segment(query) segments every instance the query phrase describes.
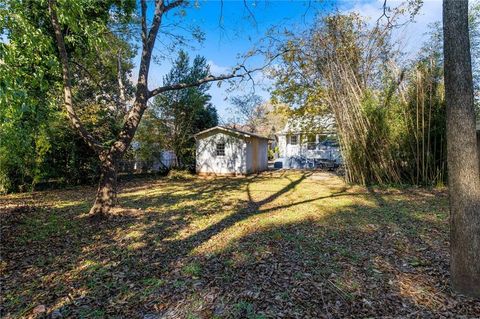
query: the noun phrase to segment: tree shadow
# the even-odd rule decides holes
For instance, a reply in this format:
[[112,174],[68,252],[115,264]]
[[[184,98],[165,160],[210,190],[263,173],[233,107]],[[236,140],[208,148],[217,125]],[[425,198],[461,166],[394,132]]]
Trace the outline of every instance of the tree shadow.
[[[2,221],[2,285],[4,292],[0,313],[21,316],[28,313],[39,304],[45,304],[49,312],[57,308],[67,317],[97,317],[120,316],[141,318],[146,314],[175,318],[193,315],[201,318],[222,317],[253,317],[252,312],[274,317],[281,313],[288,317],[335,317],[397,314],[401,316],[411,310],[423,314],[437,314],[440,306],[417,300],[414,293],[401,285],[420,283],[419,288],[439,286],[423,297],[440,296],[440,301],[456,302],[460,313],[471,315],[473,309],[467,301],[453,296],[446,288],[448,256],[445,223],[433,217],[432,211],[446,208],[434,198],[412,197],[412,202],[402,202],[385,193],[370,194],[366,191],[336,185],[324,186],[324,196],[315,184],[307,186],[311,172],[281,173],[239,178],[196,179],[179,181],[158,180],[151,189],[151,182],[126,184],[124,197],[119,198],[123,209],[106,221],[92,222],[80,214],[89,202],[82,203],[77,209],[46,206]],[[328,208],[328,214],[308,216],[299,221],[285,221],[280,225],[259,223],[270,220],[271,213],[282,219],[282,214],[301,214],[307,205],[330,205],[346,198],[345,204]],[[66,193],[58,196],[61,202],[68,200],[80,201],[89,194]],[[222,243],[220,249],[197,252],[198,247],[213,241]],[[304,187],[310,187],[318,193],[297,196]],[[237,229],[247,229],[233,237],[226,236]],[[369,205],[355,203],[355,198],[369,201]]]
[[[14,286],[23,284],[23,288],[33,277],[40,278],[39,287],[44,278],[73,276],[75,282],[87,282],[77,297],[72,297],[67,301],[58,303],[57,295],[49,295],[45,297],[41,290],[30,291],[26,289],[17,295],[11,294],[0,309],[2,314],[12,308],[22,308],[27,312],[34,308],[36,300],[49,304],[87,304],[92,301],[88,291],[95,291],[95,299],[111,297],[112,291],[89,284],[88,278],[94,272],[105,275],[101,269],[110,264],[108,274],[129,271],[129,282],[144,277],[144,271],[152,275],[159,274],[166,270],[170,264],[187,255],[195,247],[230,226],[254,213],[256,207],[276,198],[303,180],[303,177],[265,201],[247,204],[240,202],[235,205],[245,206],[232,215],[200,232],[181,240],[169,240],[189,225],[192,219],[192,211],[199,208],[195,204],[173,208],[159,214],[144,214],[135,209],[139,201],[134,194],[126,197],[122,203],[125,209],[106,220],[93,221],[87,218],[77,216],[78,210],[73,209],[76,205],[64,204],[78,201],[94,193],[89,189],[81,195],[76,192],[65,192],[55,196],[65,209],[56,209],[54,205],[46,204],[46,200],[35,206],[38,193],[31,196],[28,208],[25,212],[11,211],[3,213],[2,234],[2,255],[5,261],[1,269],[15,280],[4,286],[6,290],[15,290]],[[253,180],[263,180],[262,176],[234,179],[220,178],[212,182],[207,181],[190,185],[191,181],[169,181],[169,184],[182,187],[180,191],[164,192],[159,200],[156,194],[144,196],[140,201],[143,207],[162,202],[171,207],[186,201],[198,201],[201,195],[215,201],[218,192],[227,193],[233,190],[239,190]],[[130,239],[119,240],[121,232],[140,232],[142,245],[129,245]],[[145,190],[145,186],[134,182],[133,192]],[[78,207],[81,211],[88,207],[88,202],[82,202]],[[60,293],[70,290],[66,287],[57,287]],[[133,269],[142,269],[137,276]],[[126,283],[115,286],[125,288]],[[103,281],[102,277],[94,280]],[[57,286],[64,286],[59,281]]]

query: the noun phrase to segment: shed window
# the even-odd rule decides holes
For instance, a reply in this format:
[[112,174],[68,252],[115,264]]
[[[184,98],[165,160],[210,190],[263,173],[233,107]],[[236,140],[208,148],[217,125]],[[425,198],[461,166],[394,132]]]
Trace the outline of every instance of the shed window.
[[216,156],[224,156],[225,154],[225,143],[217,143],[216,146]]
[[291,135],[290,138],[290,144],[293,145],[297,145],[298,143],[298,135]]

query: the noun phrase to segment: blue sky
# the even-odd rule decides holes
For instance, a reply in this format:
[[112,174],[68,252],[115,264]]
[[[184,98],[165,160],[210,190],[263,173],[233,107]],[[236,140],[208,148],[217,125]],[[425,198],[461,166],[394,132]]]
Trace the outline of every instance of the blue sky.
[[[270,28],[283,28],[293,31],[302,31],[312,23],[318,10],[324,13],[332,10],[347,11],[356,11],[374,21],[381,15],[383,0],[361,1],[316,2],[312,1],[247,1],[248,11],[243,1],[232,1],[224,0],[222,5],[220,1],[199,1],[197,8],[189,8],[185,11],[185,15],[181,17],[170,14],[162,23],[165,31],[175,30],[176,34],[182,35],[188,34],[180,29],[171,27],[172,23],[181,21],[181,26],[197,25],[205,34],[205,40],[201,44],[191,41],[186,49],[192,57],[198,54],[205,56],[211,66],[212,74],[219,74],[227,72],[240,61],[238,56],[248,51],[265,36],[265,32]],[[401,40],[405,46],[404,50],[409,54],[413,55],[420,46],[429,23],[441,20],[441,0],[426,0],[414,23],[397,31],[395,37]],[[243,85],[231,92],[227,91],[228,85],[223,85],[219,89],[214,83],[209,91],[212,96],[212,102],[218,110],[221,120],[226,122],[232,115],[232,108],[227,97],[248,93],[252,89],[252,85]],[[171,66],[170,59],[175,58],[175,53],[162,60],[161,64],[154,63],[151,69],[149,81],[150,89],[162,84],[162,78]],[[268,89],[271,85],[270,81],[261,74],[256,74],[255,79],[257,84],[255,88],[256,93],[268,100]],[[166,55],[170,52],[159,42],[153,54]],[[262,65],[262,57],[250,59],[251,67]],[[392,7],[398,5],[400,1],[389,0],[388,4]],[[152,15],[153,3],[149,2],[149,14]],[[160,34],[158,40],[165,41],[166,37]]]

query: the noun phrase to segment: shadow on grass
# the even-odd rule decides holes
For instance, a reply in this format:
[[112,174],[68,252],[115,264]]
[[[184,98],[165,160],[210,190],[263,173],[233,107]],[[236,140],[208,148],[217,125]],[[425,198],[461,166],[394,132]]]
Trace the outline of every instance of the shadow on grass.
[[[404,315],[414,311],[434,314],[440,311],[439,302],[456,302],[465,314],[472,313],[467,303],[453,297],[446,288],[447,266],[445,215],[435,216],[436,210],[445,210],[444,205],[435,198],[412,197],[410,202],[405,198],[399,200],[388,194],[369,194],[364,191],[352,192],[344,186],[327,186],[328,194],[320,197],[315,193],[321,183],[308,185],[309,173],[286,174],[282,175],[262,176],[233,179],[162,181],[127,185],[120,201],[124,210],[110,219],[96,223],[77,216],[89,202],[83,203],[76,209],[41,209],[18,216],[11,216],[2,223],[2,284],[4,291],[1,313],[21,316],[29,313],[36,305],[45,304],[50,312],[57,308],[67,317],[102,317],[109,316],[142,317],[149,313],[173,318],[190,316],[194,318],[276,316],[281,313],[288,317],[324,317],[384,315]],[[270,214],[301,214],[306,205],[318,205],[324,202],[356,197],[369,199],[370,206],[348,203],[330,209],[328,214],[306,216],[303,220],[276,225],[268,223]],[[253,217],[262,218],[258,226],[229,241],[224,235],[238,227],[249,229]],[[213,240],[224,241],[224,248],[206,253],[196,253],[195,249]],[[312,187],[306,199],[287,201],[288,196],[295,198],[303,187]],[[82,195],[65,193],[60,196],[60,200],[80,200]],[[259,200],[252,193],[252,187],[263,189]]]

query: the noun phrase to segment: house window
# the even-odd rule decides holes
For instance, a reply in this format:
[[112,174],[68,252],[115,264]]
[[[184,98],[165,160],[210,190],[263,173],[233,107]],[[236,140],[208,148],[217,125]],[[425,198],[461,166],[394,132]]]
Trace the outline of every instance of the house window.
[[308,136],[307,145],[307,149],[310,150],[315,150],[316,148],[316,135],[311,134],[309,135]]
[[225,143],[217,143],[216,146],[216,156],[225,156]]
[[298,135],[291,135],[290,138],[290,144],[293,145],[297,145],[298,143]]

